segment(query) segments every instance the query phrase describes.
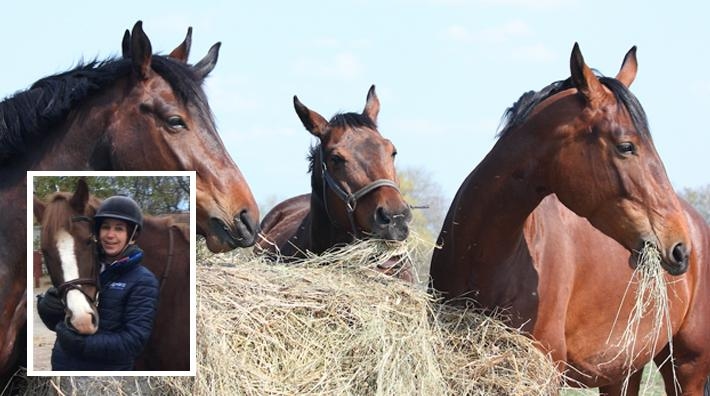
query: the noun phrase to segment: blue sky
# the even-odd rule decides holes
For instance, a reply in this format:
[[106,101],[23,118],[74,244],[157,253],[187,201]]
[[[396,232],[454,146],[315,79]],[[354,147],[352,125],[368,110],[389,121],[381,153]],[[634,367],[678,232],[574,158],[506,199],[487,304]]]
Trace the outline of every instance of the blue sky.
[[379,123],[381,133],[392,140],[398,148],[398,166],[426,169],[449,200],[463,180],[492,147],[501,115],[523,92],[569,77],[569,54],[577,41],[588,64],[609,76],[615,75],[627,50],[638,45],[639,72],[632,88],[648,114],[654,140],[675,189],[710,184],[710,127],[704,123],[710,106],[710,24],[706,23],[710,8],[705,2],[676,2],[608,1],[584,2],[580,0],[419,0],[403,1],[363,0],[357,1],[246,2],[242,1],[172,1],[168,2],[126,1],[105,3],[96,1],[14,2],[3,5],[1,29],[3,66],[0,75],[0,98],[26,88],[41,77],[68,70],[82,60],[119,55],[122,33],[140,18],[156,52],[167,53],[181,42],[188,26],[193,26],[192,64],[198,61],[217,40],[223,42],[219,61],[205,86],[223,141],[261,204],[309,191],[306,154],[314,139],[302,126],[292,107],[292,95],[327,118],[340,111],[362,111],[369,86],[375,83],[381,104]]

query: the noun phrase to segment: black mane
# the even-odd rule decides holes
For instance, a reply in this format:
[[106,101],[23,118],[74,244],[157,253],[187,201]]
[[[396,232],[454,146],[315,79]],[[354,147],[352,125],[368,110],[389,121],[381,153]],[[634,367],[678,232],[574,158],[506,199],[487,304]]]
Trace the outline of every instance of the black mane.
[[[546,99],[560,92],[574,87],[570,77],[569,79],[554,82],[539,91],[530,91],[526,92],[509,108],[504,113],[501,123],[502,127],[498,136],[501,137],[511,130],[525,122],[533,109],[540,103]],[[611,91],[615,96],[618,102],[622,103],[629,113],[633,124],[636,129],[642,136],[646,136],[650,138],[650,134],[647,117],[641,105],[638,100],[630,91],[626,86],[614,78],[599,76],[599,81]]]
[[[0,103],[0,164],[6,163],[18,155],[24,154],[35,141],[42,138],[51,128],[64,120],[70,111],[94,94],[108,87],[118,80],[130,74],[132,69],[131,59],[110,59],[102,61],[93,61],[80,65],[69,71],[41,79],[33,84],[28,90],[19,92]],[[179,99],[186,103],[192,101],[205,110],[202,114],[209,114],[206,98],[201,87],[202,82],[188,65],[163,56],[152,55],[152,68],[169,83]]]

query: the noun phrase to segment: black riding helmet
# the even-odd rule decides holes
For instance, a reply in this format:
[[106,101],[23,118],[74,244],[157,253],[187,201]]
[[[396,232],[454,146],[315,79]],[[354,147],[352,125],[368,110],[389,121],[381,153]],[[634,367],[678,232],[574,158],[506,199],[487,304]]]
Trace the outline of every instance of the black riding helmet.
[[95,221],[94,228],[95,235],[99,235],[101,224],[105,218],[109,218],[127,221],[135,227],[137,227],[135,231],[137,233],[143,227],[143,217],[141,209],[134,200],[126,196],[112,196],[103,201],[94,217]]

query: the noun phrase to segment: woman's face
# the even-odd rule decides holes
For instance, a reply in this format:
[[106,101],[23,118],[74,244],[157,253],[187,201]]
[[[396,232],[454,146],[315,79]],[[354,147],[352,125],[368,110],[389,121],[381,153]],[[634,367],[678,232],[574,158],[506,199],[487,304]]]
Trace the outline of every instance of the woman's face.
[[117,257],[123,250],[128,241],[128,222],[121,220],[109,218],[102,221],[100,231],[99,240],[104,251],[108,257]]

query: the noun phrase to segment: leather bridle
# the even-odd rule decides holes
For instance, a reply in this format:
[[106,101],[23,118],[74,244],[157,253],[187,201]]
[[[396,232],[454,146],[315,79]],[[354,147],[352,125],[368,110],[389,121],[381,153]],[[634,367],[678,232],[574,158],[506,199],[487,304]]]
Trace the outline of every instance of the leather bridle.
[[329,188],[344,202],[351,227],[353,237],[357,237],[357,230],[354,218],[354,213],[356,209],[358,200],[374,190],[381,187],[390,187],[401,193],[397,184],[393,181],[389,179],[378,179],[370,183],[353,193],[346,192],[332,176],[328,171],[322,144],[320,146],[321,168],[322,186],[322,198],[325,210],[332,223],[337,224],[332,217],[328,208],[326,192],[326,188]]

